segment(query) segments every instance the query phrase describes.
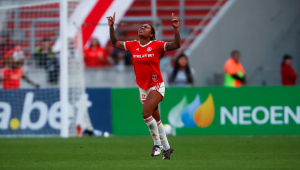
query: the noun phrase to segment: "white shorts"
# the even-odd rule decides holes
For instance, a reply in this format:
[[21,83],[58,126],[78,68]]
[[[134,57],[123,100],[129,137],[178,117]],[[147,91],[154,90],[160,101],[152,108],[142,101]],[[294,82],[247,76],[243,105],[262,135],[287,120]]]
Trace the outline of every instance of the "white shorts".
[[162,96],[162,100],[163,100],[165,92],[165,86],[164,82],[160,83],[159,83],[152,87],[146,90],[145,90],[141,88],[139,88],[140,97],[140,101],[141,101],[143,105],[144,103],[145,102],[147,97],[150,92],[151,91],[155,91],[159,92]]

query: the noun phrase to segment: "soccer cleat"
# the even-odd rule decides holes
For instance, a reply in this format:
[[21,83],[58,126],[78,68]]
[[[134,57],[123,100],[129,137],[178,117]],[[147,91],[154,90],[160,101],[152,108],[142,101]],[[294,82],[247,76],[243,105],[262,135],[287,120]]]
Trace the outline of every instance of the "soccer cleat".
[[153,150],[151,154],[151,156],[159,156],[163,148],[162,146],[156,145],[152,148]]
[[163,151],[163,159],[161,160],[170,160],[170,156],[172,152],[173,153],[174,150],[171,146],[170,149],[166,150],[168,151]]

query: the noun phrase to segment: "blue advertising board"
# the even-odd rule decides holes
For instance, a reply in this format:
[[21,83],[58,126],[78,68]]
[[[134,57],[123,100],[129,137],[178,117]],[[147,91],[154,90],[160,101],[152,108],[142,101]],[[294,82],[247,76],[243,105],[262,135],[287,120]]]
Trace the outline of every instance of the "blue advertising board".
[[[59,89],[21,89],[19,90],[0,90],[0,136],[30,136],[37,135],[58,136],[60,133],[60,112]],[[90,103],[88,110],[92,124],[95,129],[109,132],[112,133],[111,116],[111,90],[107,88],[99,89],[86,89],[86,103]],[[82,110],[80,102],[75,102],[76,104],[70,105],[69,114],[73,115],[74,111]]]
[[102,132],[107,132],[112,133],[112,125],[111,106],[111,89],[109,88],[87,88],[86,91],[89,97],[89,99],[92,103],[92,106],[88,109],[91,121],[94,128],[94,129],[104,131]]

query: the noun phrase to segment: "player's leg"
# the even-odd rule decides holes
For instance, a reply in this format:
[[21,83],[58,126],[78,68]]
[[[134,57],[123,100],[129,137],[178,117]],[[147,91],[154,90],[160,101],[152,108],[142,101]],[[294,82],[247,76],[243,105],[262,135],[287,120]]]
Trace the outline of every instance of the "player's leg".
[[[161,141],[163,145],[164,150],[163,155],[163,160],[167,159],[171,159],[170,158],[171,153],[173,153],[174,149],[169,145],[165,132],[164,128],[161,122],[160,113],[159,115],[158,107],[155,108],[158,110],[154,110],[153,116],[156,120],[158,124],[158,129],[161,140]],[[152,90],[158,90],[162,97],[163,99],[165,92],[165,88],[164,83],[162,83],[157,86],[160,88],[152,88]]]
[[153,112],[153,116],[157,123],[159,135],[161,142],[163,146],[163,149],[166,151],[170,149],[170,147],[165,131],[163,124],[162,124],[158,108]]
[[147,94],[146,99],[143,105],[143,117],[148,127],[152,137],[154,141],[154,145],[153,150],[151,154],[151,156],[158,156],[160,153],[162,149],[161,145],[161,141],[160,141],[158,129],[156,120],[152,116],[155,109],[158,105],[162,98],[161,94],[156,91],[150,91],[148,95]]
[[172,154],[174,150],[171,146],[170,146],[166,136],[164,128],[162,122],[161,124],[160,115],[158,109],[154,111],[153,116],[156,119],[159,133],[160,139],[163,146],[164,151],[163,154],[163,160],[170,159],[171,152]]

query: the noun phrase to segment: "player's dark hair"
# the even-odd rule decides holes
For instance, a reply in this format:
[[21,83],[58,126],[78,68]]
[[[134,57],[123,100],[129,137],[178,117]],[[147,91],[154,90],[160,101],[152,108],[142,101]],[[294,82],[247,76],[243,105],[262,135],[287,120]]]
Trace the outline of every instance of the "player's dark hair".
[[285,54],[283,57],[282,64],[281,62],[281,66],[282,68],[285,64],[285,61],[288,59],[292,59],[292,56],[288,54]]
[[153,36],[149,39],[152,40],[156,40],[155,33],[156,32],[154,28],[151,24],[147,24],[151,27],[151,34],[153,34]]
[[231,52],[231,56],[232,58],[235,54],[240,53],[238,50],[234,50]]
[[193,84],[193,79],[190,67],[189,65],[187,56],[184,54],[180,54],[176,59],[174,69],[173,67],[173,71],[169,80],[170,83],[173,83],[178,72],[180,68],[179,61],[180,58],[185,57],[187,61],[187,65],[185,67],[185,73],[187,77],[187,80],[188,84]]

